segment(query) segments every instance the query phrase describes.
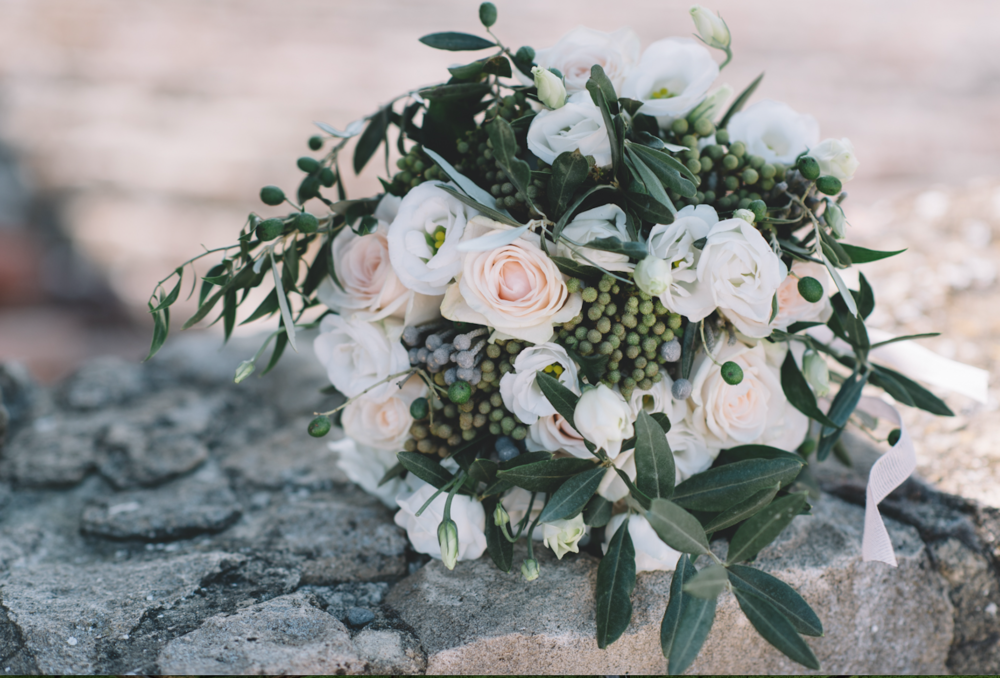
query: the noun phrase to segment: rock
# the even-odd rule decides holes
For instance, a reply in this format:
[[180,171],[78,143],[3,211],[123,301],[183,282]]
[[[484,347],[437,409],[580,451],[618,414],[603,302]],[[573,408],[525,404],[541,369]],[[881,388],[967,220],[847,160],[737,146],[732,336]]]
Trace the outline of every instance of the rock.
[[84,365],[66,384],[64,394],[65,403],[73,409],[84,410],[92,410],[122,403],[126,400],[142,393],[145,387],[143,370],[139,364],[111,357],[95,359]]
[[158,542],[189,538],[201,534],[220,532],[234,523],[241,516],[241,508],[229,487],[225,483],[202,480],[197,478],[183,479],[150,491],[118,493],[101,499],[85,508],[81,519],[81,529],[84,533],[105,538],[123,540],[133,539]]
[[0,463],[0,477],[23,487],[56,487],[77,484],[97,468],[98,452],[94,443],[94,424],[81,418],[48,416],[37,420],[20,431],[3,449],[3,457]]
[[[659,646],[659,629],[671,578],[671,573],[641,573],[633,597],[633,622],[623,636],[606,650],[596,648],[593,593],[597,561],[586,554],[559,562],[540,548],[542,577],[526,583],[516,574],[503,574],[487,559],[461,563],[450,573],[436,560],[401,582],[389,594],[385,603],[414,629],[428,655],[428,673],[664,673],[667,667]],[[953,632],[952,611],[944,581],[934,572],[916,529],[887,521],[899,563],[898,569],[860,561],[860,544],[864,510],[829,496],[815,503],[812,516],[801,517],[758,557],[757,565],[794,586],[815,609],[825,625],[825,637],[807,640],[827,673],[943,673]],[[707,674],[766,673],[798,673],[804,670],[765,643],[744,618],[731,594],[722,594],[712,632],[691,672]]]
[[301,418],[275,433],[244,447],[234,448],[223,462],[223,468],[238,483],[251,487],[277,490],[286,487],[301,487],[318,490],[329,489],[335,485],[345,485],[351,483],[346,475],[337,465],[338,454],[328,448],[328,441],[334,438],[334,434],[322,439],[314,438],[307,433],[309,418]]
[[[25,366],[17,362],[8,362],[0,364],[0,407],[7,412],[7,434],[13,434],[29,418],[37,396],[37,385]],[[0,440],[0,447],[2,447],[2,440]]]
[[417,674],[425,672],[427,664],[425,657],[416,638],[411,634],[398,629],[368,627],[357,633],[353,640],[358,653],[368,662],[368,673],[379,675]]
[[347,622],[353,627],[360,628],[372,622],[375,618],[375,614],[370,609],[355,606],[347,610]]
[[343,621],[347,619],[349,610],[356,607],[368,608],[379,607],[390,585],[385,582],[353,582],[340,584],[333,586],[318,586],[308,585],[301,589],[318,597],[324,604],[328,613]]
[[200,628],[168,643],[159,655],[158,664],[162,673],[174,675],[195,674],[223,675],[236,674],[355,674],[364,671],[367,662],[359,656],[347,630],[341,622],[317,608],[312,598],[299,592],[252,606],[231,615],[220,615],[209,618]]
[[148,435],[139,427],[122,422],[110,425],[103,435],[100,444],[107,456],[100,466],[101,473],[117,487],[121,489],[158,484],[192,470],[208,459],[208,450],[201,440],[191,435],[169,431],[158,432]]

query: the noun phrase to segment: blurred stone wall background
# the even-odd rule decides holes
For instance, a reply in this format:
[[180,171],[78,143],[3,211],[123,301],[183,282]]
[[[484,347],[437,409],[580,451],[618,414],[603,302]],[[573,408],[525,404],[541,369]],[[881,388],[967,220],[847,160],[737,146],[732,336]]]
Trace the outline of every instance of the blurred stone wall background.
[[[340,127],[408,88],[440,81],[463,55],[435,51],[418,44],[417,37],[436,30],[479,31],[475,1],[366,0],[0,0],[0,360],[21,359],[42,379],[60,378],[91,354],[110,353],[141,359],[149,334],[144,302],[156,281],[198,249],[230,243],[264,184],[296,186],[295,158],[304,154],[314,119]],[[716,1],[733,32],[736,58],[719,79],[739,90],[761,71],[767,73],[756,98],[777,98],[819,118],[824,136],[851,137],[862,163],[847,203],[852,242],[870,246],[910,246],[907,255],[866,267],[880,301],[875,323],[894,332],[941,330],[948,335],[924,344],[948,355],[1000,373],[1000,291],[997,284],[1000,221],[1000,57],[994,47],[1000,4],[992,0],[843,2],[807,3],[794,0]],[[499,0],[498,35],[512,46],[546,47],[579,23],[608,30],[631,24],[646,44],[658,38],[691,33],[686,3],[669,1]],[[924,439],[921,470],[953,491],[976,485],[971,494],[998,506],[992,467],[1000,465],[995,389],[989,407],[950,398],[960,417],[948,421],[907,414]],[[364,176],[350,180],[352,192],[377,191],[375,161]]]

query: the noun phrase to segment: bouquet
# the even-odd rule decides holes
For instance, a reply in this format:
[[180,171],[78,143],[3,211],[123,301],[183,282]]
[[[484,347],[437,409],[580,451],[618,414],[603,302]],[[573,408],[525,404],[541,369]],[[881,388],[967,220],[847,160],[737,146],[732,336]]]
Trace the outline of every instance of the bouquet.
[[[272,185],[259,194],[270,215],[250,214],[235,245],[217,250],[223,258],[203,276],[193,325],[217,308],[227,339],[252,288],[274,287],[242,323],[276,316],[279,328],[236,372],[237,383],[249,376],[273,341],[267,372],[304,329],[316,329],[315,352],[345,404],[312,420],[308,432],[322,437],[338,422],[347,435],[333,445],[348,476],[394,509],[415,550],[441,560],[447,569],[487,552],[500,570],[512,572],[516,540],[528,542],[520,573],[528,582],[542,575],[534,549],[547,547],[559,558],[586,545],[597,554],[596,628],[599,647],[615,642],[628,626],[637,571],[674,570],[661,644],[674,674],[691,665],[710,631],[718,595],[728,589],[759,634],[796,662],[817,670],[818,662],[802,636],[822,636],[822,622],[795,590],[749,563],[798,515],[807,514],[815,487],[808,462],[828,458],[849,421],[873,432],[879,417],[896,425],[887,438],[894,451],[913,450],[894,410],[861,393],[870,384],[904,404],[950,416],[945,403],[905,375],[870,360],[878,346],[864,325],[876,302],[863,273],[850,290],[839,271],[898,254],[847,245],[843,187],[859,165],[849,139],[821,139],[816,119],[770,99],[746,105],[761,82],[760,76],[733,99],[730,86],[711,87],[732,57],[730,30],[722,18],[699,6],[691,9],[699,40],[669,37],[642,48],[634,32],[575,29],[548,49],[508,48],[492,32],[498,10],[487,1],[478,10],[487,38],[449,31],[420,38],[430,48],[487,55],[450,68],[448,82],[410,91],[342,130],[323,124],[297,165],[305,175],[293,196]],[[353,138],[352,170],[359,173],[383,148],[386,174],[380,196],[348,199],[341,178],[344,149]],[[164,343],[185,270],[193,258],[160,283],[149,303],[155,326],[151,356]],[[894,561],[870,493],[866,556]],[[889,481],[886,494],[913,469]]]

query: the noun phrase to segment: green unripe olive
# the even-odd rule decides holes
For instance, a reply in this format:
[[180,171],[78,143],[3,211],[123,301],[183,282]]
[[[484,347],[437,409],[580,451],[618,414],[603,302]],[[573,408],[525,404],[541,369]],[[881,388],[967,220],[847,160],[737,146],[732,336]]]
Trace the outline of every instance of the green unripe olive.
[[285,199],[285,194],[281,189],[275,186],[264,186],[260,192],[260,199],[266,204],[272,206],[280,205]]
[[410,413],[414,420],[421,420],[428,416],[429,410],[429,404],[427,398],[421,397],[413,401],[410,406]]
[[523,46],[518,49],[515,55],[516,60],[523,63],[532,63],[535,57],[535,50],[529,46]]
[[331,429],[332,425],[329,417],[325,415],[320,415],[313,419],[308,426],[308,432],[310,436],[318,438],[327,435]]
[[703,137],[711,136],[715,129],[714,124],[707,118],[702,118],[695,122],[694,127],[696,133]]
[[812,277],[801,277],[797,284],[797,288],[801,296],[807,301],[811,303],[816,303],[822,298],[824,291],[822,284],[816,279]]
[[732,361],[726,361],[721,367],[721,374],[724,381],[730,385],[738,385],[743,379],[743,371],[739,365]]
[[491,2],[483,2],[479,8],[479,17],[482,24],[487,28],[489,28],[494,25],[497,19],[497,7]]
[[838,178],[828,175],[820,177],[816,182],[817,189],[821,192],[827,195],[837,195],[842,189],[842,183]]
[[316,151],[320,150],[323,145],[323,138],[317,135],[311,136],[308,141],[308,146],[311,150]]
[[462,404],[468,401],[471,396],[471,387],[469,383],[465,381],[457,381],[448,388],[448,397],[451,402],[457,404]]
[[681,140],[681,145],[687,146],[690,149],[698,149],[698,138],[692,134],[688,134],[683,136]]
[[256,228],[255,232],[259,240],[264,241],[272,240],[278,237],[283,233],[284,225],[280,219],[273,218],[262,221]]
[[702,170],[702,165],[700,160],[692,158],[687,161],[686,165],[689,170],[694,174],[699,174]]
[[730,153],[737,157],[742,157],[746,152],[746,148],[745,144],[741,141],[737,141],[730,145]]
[[320,172],[319,176],[320,182],[324,186],[329,188],[333,186],[336,180],[335,175],[331,168],[325,166]]
[[762,190],[768,191],[774,188],[775,182],[773,178],[769,179],[763,179],[760,184]]
[[318,227],[318,222],[315,216],[307,212],[301,212],[296,215],[293,224],[295,229],[303,233],[315,233]]
[[313,158],[304,155],[297,160],[297,167],[304,172],[309,173],[317,171],[320,167],[318,162]]
[[816,159],[809,156],[804,156],[798,161],[797,168],[804,178],[811,181],[814,181],[819,178],[820,172],[819,164]]
[[728,130],[724,129],[716,130],[716,140],[718,144],[728,144],[730,139]]
[[767,207],[765,203],[761,200],[753,200],[747,208],[754,213],[756,223],[758,223],[766,217]]
[[759,174],[755,169],[749,167],[744,170],[742,176],[744,183],[751,185],[757,182],[759,178]]
[[681,119],[674,120],[671,126],[673,132],[678,135],[682,135],[686,134],[689,128],[689,125],[686,119],[680,118]]
[[713,167],[713,161],[710,156],[706,155],[700,159],[700,167],[702,172],[706,172],[710,171]]
[[739,164],[739,159],[737,156],[730,154],[727,155],[722,158],[722,164],[725,169],[731,171],[737,168]]
[[897,428],[890,431],[888,435],[888,441],[891,446],[895,446],[898,442],[901,436],[901,430]]
[[770,179],[775,177],[776,171],[775,166],[769,163],[764,163],[759,169],[761,176],[765,179]]
[[761,169],[765,163],[765,159],[761,156],[751,155],[748,160],[751,167],[757,170]]
[[739,179],[735,176],[727,176],[724,180],[724,186],[726,190],[733,191],[737,190],[739,187]]

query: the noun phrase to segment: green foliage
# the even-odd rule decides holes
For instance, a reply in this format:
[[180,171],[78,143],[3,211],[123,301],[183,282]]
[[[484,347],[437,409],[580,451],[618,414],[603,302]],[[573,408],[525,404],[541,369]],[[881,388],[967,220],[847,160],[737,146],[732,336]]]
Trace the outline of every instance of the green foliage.
[[607,551],[598,566],[596,596],[595,603],[598,647],[605,648],[619,638],[627,628],[631,619],[632,607],[630,597],[635,586],[636,577],[635,552],[628,529],[627,518],[616,531],[609,543]]

